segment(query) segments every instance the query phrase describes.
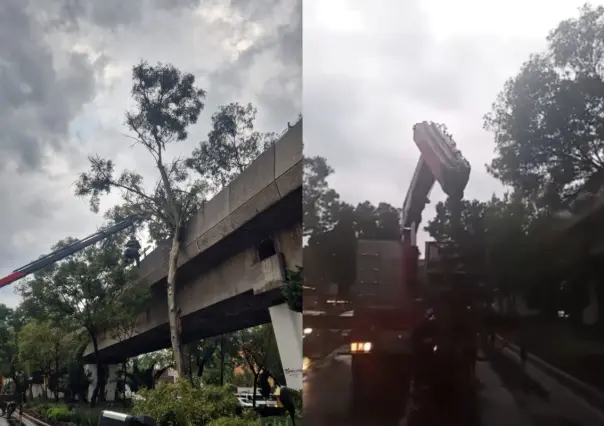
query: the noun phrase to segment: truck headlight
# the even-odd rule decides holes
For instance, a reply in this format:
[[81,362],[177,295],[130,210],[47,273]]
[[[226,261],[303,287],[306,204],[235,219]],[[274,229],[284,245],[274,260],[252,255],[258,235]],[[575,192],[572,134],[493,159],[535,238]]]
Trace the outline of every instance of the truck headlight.
[[372,347],[372,343],[370,342],[352,342],[350,346],[350,349],[352,353],[368,353],[371,351]]

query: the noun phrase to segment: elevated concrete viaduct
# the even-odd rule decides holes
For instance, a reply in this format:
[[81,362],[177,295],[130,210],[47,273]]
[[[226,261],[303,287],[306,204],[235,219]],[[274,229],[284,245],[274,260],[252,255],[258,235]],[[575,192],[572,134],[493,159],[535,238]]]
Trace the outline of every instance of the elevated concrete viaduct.
[[[302,388],[302,315],[288,309],[280,289],[287,271],[302,265],[302,119],[286,131],[276,143],[261,155],[242,173],[206,204],[187,225],[177,273],[177,301],[181,310],[184,343],[273,321],[278,345],[289,386]],[[115,364],[134,356],[170,346],[165,283],[170,242],[166,240],[140,262],[140,285],[149,286],[152,295],[146,311],[137,319],[134,333],[127,338],[116,339],[107,334],[99,336],[99,356],[104,363]],[[91,344],[85,352],[85,359],[92,364],[95,360]],[[108,388],[108,398],[112,390]]]

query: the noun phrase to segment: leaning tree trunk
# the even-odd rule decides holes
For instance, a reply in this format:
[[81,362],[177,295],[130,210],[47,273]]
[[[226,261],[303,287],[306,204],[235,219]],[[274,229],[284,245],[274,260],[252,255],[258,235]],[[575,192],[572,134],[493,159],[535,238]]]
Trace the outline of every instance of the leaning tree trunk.
[[176,276],[178,260],[181,246],[180,239],[180,229],[177,229],[173,237],[169,260],[167,280],[167,295],[168,311],[171,343],[173,351],[175,368],[178,373],[179,377],[188,377],[186,360],[182,342],[182,330],[180,314],[176,301]]

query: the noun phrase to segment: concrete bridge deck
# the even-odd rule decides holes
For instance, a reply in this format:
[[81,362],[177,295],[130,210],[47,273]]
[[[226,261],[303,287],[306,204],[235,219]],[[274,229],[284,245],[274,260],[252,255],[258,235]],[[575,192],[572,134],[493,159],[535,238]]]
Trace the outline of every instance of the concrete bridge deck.
[[[240,175],[206,204],[187,225],[178,269],[176,298],[181,310],[184,342],[211,336],[270,322],[268,307],[284,302],[278,286],[283,282],[285,270],[302,264],[302,119],[285,132],[275,145],[263,153]],[[115,363],[130,357],[170,346],[165,286],[170,243],[166,240],[143,260],[140,267],[140,285],[149,286],[152,296],[145,313],[138,318],[135,333],[127,338],[117,339],[106,333],[99,338],[100,357],[104,362]],[[93,351],[90,345],[85,352],[85,360],[93,362]],[[267,254],[266,239],[273,243]]]

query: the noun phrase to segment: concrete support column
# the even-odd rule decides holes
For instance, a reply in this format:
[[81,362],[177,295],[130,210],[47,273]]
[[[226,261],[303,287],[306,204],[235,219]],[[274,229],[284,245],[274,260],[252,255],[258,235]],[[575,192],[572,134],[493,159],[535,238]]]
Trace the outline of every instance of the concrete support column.
[[[116,399],[118,379],[118,375],[120,367],[118,364],[113,364],[109,365],[105,365],[105,369],[107,369],[108,375],[105,387],[105,401],[113,401]],[[85,364],[85,371],[89,374],[90,382],[87,397],[90,402],[95,388],[97,383],[98,377],[96,364]]]
[[269,308],[269,311],[281,360],[285,375],[287,387],[298,390],[302,390],[302,364],[303,360],[302,351],[303,334],[302,313],[296,312],[291,310],[286,303]]
[[108,370],[108,377],[106,385],[106,401],[115,401],[117,394],[117,388],[119,380],[119,376],[120,366],[119,364],[113,364],[105,366]]
[[89,378],[89,382],[88,391],[86,396],[89,402],[91,400],[97,381],[98,377],[97,376],[97,366],[94,364],[86,364],[84,367],[87,374]]

